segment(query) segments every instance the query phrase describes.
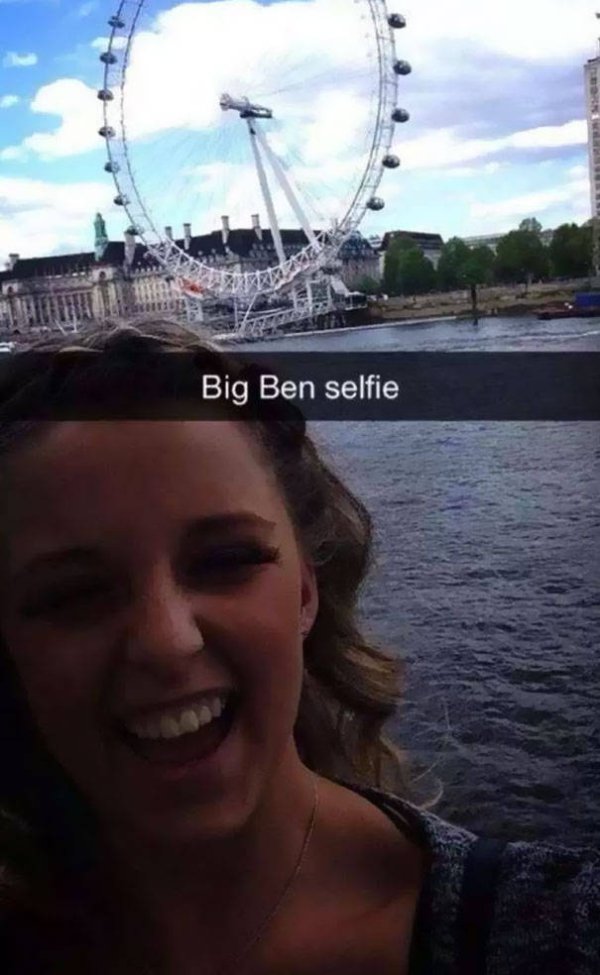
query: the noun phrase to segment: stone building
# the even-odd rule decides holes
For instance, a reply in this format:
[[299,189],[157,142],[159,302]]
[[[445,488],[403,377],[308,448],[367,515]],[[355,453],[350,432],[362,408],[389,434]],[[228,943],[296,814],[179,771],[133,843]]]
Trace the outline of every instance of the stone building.
[[[0,330],[4,333],[35,331],[49,327],[77,328],[89,321],[115,316],[156,313],[185,318],[185,299],[176,282],[168,279],[158,263],[129,231],[125,233],[123,242],[109,241],[102,216],[97,213],[95,223],[95,250],[89,252],[46,257],[21,259],[18,254],[11,254],[6,269],[0,273]],[[222,217],[222,230],[194,237],[190,223],[183,224],[183,236],[175,242],[191,255],[206,263],[236,271],[266,268],[276,263],[277,259],[271,231],[260,227],[259,217],[254,215],[251,229],[230,229],[228,216]],[[340,251],[340,277],[350,289],[365,275],[378,276],[378,255],[371,245],[358,233]],[[281,229],[281,237],[286,258],[297,252],[307,243],[303,231]],[[167,227],[164,233],[173,238],[172,228]]]

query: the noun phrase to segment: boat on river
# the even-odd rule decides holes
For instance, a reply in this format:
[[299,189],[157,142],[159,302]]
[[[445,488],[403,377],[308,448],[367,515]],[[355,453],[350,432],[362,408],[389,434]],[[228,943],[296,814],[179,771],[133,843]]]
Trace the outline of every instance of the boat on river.
[[536,313],[538,320],[546,321],[550,320],[572,318],[600,317],[600,293],[596,292],[584,292],[576,294],[573,302],[565,302],[559,305],[549,307],[541,309]]

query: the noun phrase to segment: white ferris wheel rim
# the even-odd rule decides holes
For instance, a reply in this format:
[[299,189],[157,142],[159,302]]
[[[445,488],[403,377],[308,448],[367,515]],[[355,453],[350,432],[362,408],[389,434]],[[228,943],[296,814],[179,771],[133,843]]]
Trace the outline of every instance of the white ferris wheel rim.
[[[384,174],[383,159],[390,152],[395,127],[392,114],[397,104],[398,78],[393,69],[396,54],[394,31],[388,20],[387,0],[353,0],[368,10],[371,27],[370,40],[374,47],[377,76],[373,81],[377,88],[375,119],[369,123],[373,132],[367,164],[346,213],[326,231],[321,231],[296,254],[265,269],[250,271],[235,271],[207,264],[191,256],[173,240],[157,229],[151,211],[139,191],[131,162],[124,104],[129,57],[140,15],[149,5],[149,0],[118,0],[116,13],[108,20],[111,30],[106,52],[100,57],[104,62],[104,92],[111,92],[112,98],[103,100],[104,134],[108,159],[107,167],[113,178],[117,191],[115,201],[120,200],[135,233],[169,276],[186,281],[193,291],[208,295],[248,297],[283,290],[300,277],[310,276],[333,261],[344,243],[359,226]],[[110,104],[118,98],[118,131],[113,128]]]

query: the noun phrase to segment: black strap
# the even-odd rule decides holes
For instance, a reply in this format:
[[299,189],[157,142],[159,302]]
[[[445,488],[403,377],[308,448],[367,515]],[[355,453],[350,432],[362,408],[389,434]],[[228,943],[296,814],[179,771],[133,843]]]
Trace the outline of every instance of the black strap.
[[461,897],[457,922],[457,964],[456,971],[462,975],[486,975],[486,952],[493,912],[497,881],[500,869],[502,852],[507,844],[506,841],[481,837],[472,846],[466,859]]

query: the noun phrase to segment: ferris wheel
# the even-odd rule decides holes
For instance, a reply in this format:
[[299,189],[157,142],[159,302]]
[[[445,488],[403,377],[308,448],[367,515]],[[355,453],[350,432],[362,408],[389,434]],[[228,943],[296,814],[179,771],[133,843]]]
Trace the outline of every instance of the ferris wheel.
[[[167,9],[160,0],[121,0],[109,20],[110,34],[100,59],[104,65],[104,85],[98,92],[104,115],[99,134],[105,141],[108,158],[104,168],[116,182],[114,204],[168,275],[199,296],[253,301],[256,296],[287,292],[303,279],[319,273],[331,274],[341,247],[355,232],[367,213],[382,210],[386,204],[377,192],[385,172],[399,168],[400,160],[391,150],[396,124],[408,121],[409,113],[398,105],[398,77],[410,74],[411,64],[396,57],[395,32],[407,25],[403,15],[388,12],[386,0],[309,0],[302,4],[288,0],[215,0],[176,4]],[[251,270],[242,270],[228,247],[230,212],[240,221],[251,211],[256,246]],[[217,248],[200,253],[191,248],[191,221],[207,235],[220,215],[225,256]],[[273,247],[262,246],[261,213],[265,216]],[[289,246],[283,225],[299,228],[295,246]],[[185,229],[184,240],[177,240],[172,228],[178,218]]]

